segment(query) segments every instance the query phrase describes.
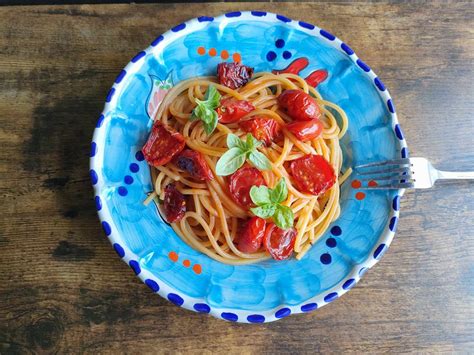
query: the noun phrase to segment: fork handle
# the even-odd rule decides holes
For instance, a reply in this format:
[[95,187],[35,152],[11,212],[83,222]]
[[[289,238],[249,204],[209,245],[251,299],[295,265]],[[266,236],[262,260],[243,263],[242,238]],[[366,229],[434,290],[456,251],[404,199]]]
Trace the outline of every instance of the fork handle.
[[474,179],[474,172],[451,172],[438,170],[438,179]]

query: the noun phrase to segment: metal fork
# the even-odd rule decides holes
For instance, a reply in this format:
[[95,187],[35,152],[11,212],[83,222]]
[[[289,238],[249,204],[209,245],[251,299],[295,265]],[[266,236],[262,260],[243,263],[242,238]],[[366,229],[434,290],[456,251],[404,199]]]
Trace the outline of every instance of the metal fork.
[[435,169],[426,158],[406,158],[373,163],[356,166],[354,170],[358,178],[362,183],[361,189],[392,189],[415,188],[431,188],[438,179],[474,179],[474,172],[448,172]]

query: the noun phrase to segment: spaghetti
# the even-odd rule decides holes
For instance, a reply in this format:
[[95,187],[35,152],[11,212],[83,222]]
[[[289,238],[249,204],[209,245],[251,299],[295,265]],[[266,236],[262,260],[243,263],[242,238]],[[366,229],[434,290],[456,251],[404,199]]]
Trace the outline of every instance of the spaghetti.
[[214,259],[227,264],[240,264],[253,263],[269,258],[269,254],[262,248],[254,253],[241,252],[237,244],[239,231],[244,221],[253,216],[251,211],[235,201],[229,193],[229,178],[216,174],[216,165],[219,159],[228,149],[226,142],[228,134],[234,134],[245,141],[246,133],[238,123],[218,124],[213,134],[207,134],[203,122],[191,119],[197,100],[204,100],[206,92],[213,85],[224,99],[231,98],[250,102],[256,108],[244,116],[241,120],[253,120],[262,116],[274,119],[282,128],[294,120],[278,105],[278,96],[285,90],[300,90],[314,97],[321,111],[322,133],[318,138],[304,142],[284,128],[282,140],[273,140],[268,146],[259,146],[258,150],[266,156],[271,164],[271,170],[262,171],[266,186],[273,188],[283,177],[286,182],[288,193],[282,205],[289,207],[293,213],[296,236],[294,240],[294,250],[297,259],[301,259],[304,255],[338,217],[340,212],[339,200],[340,186],[350,174],[350,169],[341,175],[336,173],[336,183],[321,195],[308,194],[299,190],[287,168],[290,162],[309,154],[322,156],[331,165],[335,172],[340,172],[343,159],[339,141],[349,127],[346,113],[334,103],[324,100],[315,89],[307,84],[305,80],[294,74],[276,74],[262,72],[254,74],[252,80],[238,89],[232,89],[219,83],[215,77],[201,77],[182,81],[168,92],[160,106],[154,119],[182,134],[186,145],[194,151],[202,154],[213,175],[213,179],[204,181],[196,180],[186,171],[171,162],[151,169],[154,192],[145,200],[145,205],[153,200],[160,201],[165,200],[165,187],[174,182],[177,190],[186,197],[186,210],[181,220],[169,224],[173,229],[187,244]]

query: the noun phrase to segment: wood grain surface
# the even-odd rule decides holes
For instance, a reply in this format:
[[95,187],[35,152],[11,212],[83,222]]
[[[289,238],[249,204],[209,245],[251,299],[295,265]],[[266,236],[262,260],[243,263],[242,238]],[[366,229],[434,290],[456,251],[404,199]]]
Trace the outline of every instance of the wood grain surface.
[[91,136],[107,92],[117,74],[136,52],[148,46],[151,40],[172,26],[197,15],[214,15],[238,9],[263,9],[317,24],[344,39],[380,76],[391,91],[412,155],[428,157],[440,168],[474,170],[474,8],[472,4],[455,2],[406,4],[343,3],[240,3],[109,5],[0,7],[0,354],[29,353],[316,353],[366,352],[373,353],[427,352],[468,352],[474,350],[474,183],[443,183],[430,190],[408,192],[402,200],[402,211],[397,236],[384,258],[351,292],[332,304],[311,314],[292,316],[276,323],[261,325],[233,324],[181,309],[151,293],[116,255],[101,230],[94,206],[88,174],[88,155]]

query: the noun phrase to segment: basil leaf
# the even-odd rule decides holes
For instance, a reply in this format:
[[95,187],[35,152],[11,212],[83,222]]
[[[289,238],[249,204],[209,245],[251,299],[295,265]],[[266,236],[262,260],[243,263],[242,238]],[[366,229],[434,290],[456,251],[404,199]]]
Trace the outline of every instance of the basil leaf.
[[212,110],[209,115],[210,116],[207,116],[208,121],[204,121],[204,129],[207,135],[210,135],[215,129],[217,125],[218,121],[218,115],[216,111]]
[[288,206],[278,205],[276,206],[278,206],[273,216],[273,220],[278,227],[284,229],[292,228],[294,220],[294,216],[292,210]]
[[227,144],[228,148],[232,148],[236,147],[242,149],[242,150],[246,150],[246,144],[236,135],[229,133],[227,136]]
[[288,191],[285,178],[281,178],[277,185],[276,185],[274,189],[271,190],[270,195],[270,199],[272,203],[280,203],[286,200],[286,199],[288,195]]
[[246,145],[248,150],[251,151],[253,150],[262,144],[262,142],[261,142],[255,138],[254,138],[252,134],[248,133],[246,137]]
[[277,209],[277,206],[273,204],[266,204],[261,206],[250,208],[251,211],[254,215],[264,219],[272,217],[275,213]]
[[242,152],[242,150],[236,147],[229,150],[221,156],[216,165],[216,174],[220,176],[226,176],[231,174],[241,167],[245,162],[246,158],[246,154]]
[[205,102],[208,107],[213,110],[217,108],[220,104],[220,100],[221,96],[217,89],[212,85],[210,85],[207,90],[205,94]]
[[268,187],[261,185],[263,186],[252,186],[249,193],[252,201],[254,203],[258,206],[271,203],[270,198],[270,190]]
[[249,161],[257,168],[260,170],[271,170],[272,167],[270,162],[268,158],[262,153],[256,150],[255,151],[251,151],[249,155],[248,156]]

